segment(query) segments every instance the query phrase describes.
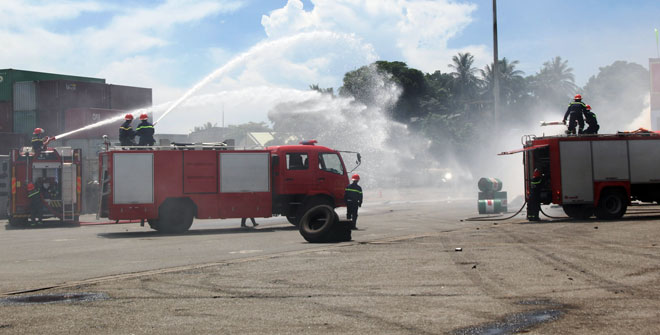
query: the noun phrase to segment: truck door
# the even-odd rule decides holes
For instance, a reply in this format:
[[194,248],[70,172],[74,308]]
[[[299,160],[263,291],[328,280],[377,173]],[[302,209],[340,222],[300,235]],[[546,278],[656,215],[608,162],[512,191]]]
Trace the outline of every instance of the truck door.
[[347,180],[341,159],[337,153],[327,152],[329,153],[320,152],[318,158],[319,171],[317,175],[317,184],[320,189],[330,191],[335,199],[343,199],[344,190],[347,184]]
[[284,157],[285,161],[284,171],[282,173],[283,187],[281,188],[282,194],[306,194],[308,191],[316,181],[316,176],[315,169],[309,167],[314,167],[312,159],[316,160],[316,158],[311,156],[308,152],[296,151],[294,152],[287,152]]

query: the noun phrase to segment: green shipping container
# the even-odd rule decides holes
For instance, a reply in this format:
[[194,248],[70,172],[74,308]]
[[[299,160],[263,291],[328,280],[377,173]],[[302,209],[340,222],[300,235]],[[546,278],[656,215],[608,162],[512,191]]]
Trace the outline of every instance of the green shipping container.
[[18,112],[14,112],[13,117],[13,129],[14,133],[32,134],[36,127],[37,121],[37,111],[20,111]]
[[67,80],[97,83],[105,83],[105,79],[98,78],[74,76],[49,73],[37,72],[12,69],[0,69],[0,101],[12,101],[13,91],[13,85],[15,82],[30,81],[61,80]]

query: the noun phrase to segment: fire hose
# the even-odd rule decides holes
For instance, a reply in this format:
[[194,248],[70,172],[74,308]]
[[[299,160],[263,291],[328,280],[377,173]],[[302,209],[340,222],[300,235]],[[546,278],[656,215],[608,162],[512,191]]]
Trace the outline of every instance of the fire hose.
[[[519,210],[514,214],[510,216],[502,218],[501,215],[494,216],[478,217],[472,217],[464,219],[464,221],[502,221],[511,219],[516,216],[526,207],[527,203],[526,201],[525,201]],[[543,208],[539,208],[541,213],[547,217],[553,219],[563,219],[566,217],[557,217],[551,216],[546,213],[541,209]]]

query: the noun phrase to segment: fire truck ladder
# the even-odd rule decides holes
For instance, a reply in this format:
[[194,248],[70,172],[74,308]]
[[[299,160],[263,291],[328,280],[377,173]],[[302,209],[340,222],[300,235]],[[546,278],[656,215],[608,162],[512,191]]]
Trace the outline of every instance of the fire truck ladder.
[[75,214],[77,195],[77,168],[73,159],[73,148],[58,148],[61,157],[62,167],[61,193],[62,207],[62,216],[61,218],[63,222],[71,221],[75,221]]

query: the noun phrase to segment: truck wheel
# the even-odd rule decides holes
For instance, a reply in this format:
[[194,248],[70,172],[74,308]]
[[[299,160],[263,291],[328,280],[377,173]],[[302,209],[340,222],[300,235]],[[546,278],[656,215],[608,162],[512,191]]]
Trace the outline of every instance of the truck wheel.
[[303,215],[300,220],[299,227],[299,231],[303,238],[309,242],[313,243],[326,242],[329,235],[336,221],[336,214],[331,206],[325,205],[318,205],[308,209]]
[[590,218],[594,213],[594,209],[592,205],[562,205],[563,209],[566,215],[570,217],[575,219],[584,220]]
[[607,190],[602,193],[595,211],[595,215],[600,219],[617,219],[622,217],[625,213],[627,209],[628,202],[625,193],[617,190]]
[[163,202],[159,208],[159,218],[157,228],[156,228],[159,232],[169,234],[175,234],[182,233],[188,230],[192,224],[194,217],[194,210],[190,204],[186,201],[181,199],[168,199]]

